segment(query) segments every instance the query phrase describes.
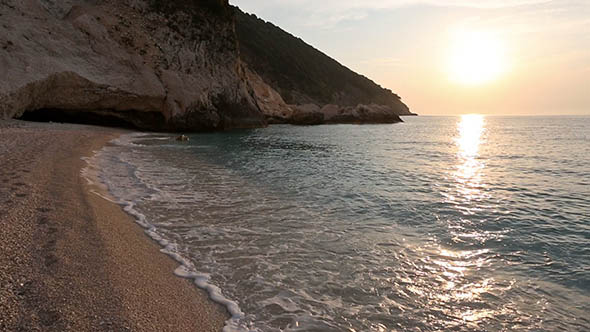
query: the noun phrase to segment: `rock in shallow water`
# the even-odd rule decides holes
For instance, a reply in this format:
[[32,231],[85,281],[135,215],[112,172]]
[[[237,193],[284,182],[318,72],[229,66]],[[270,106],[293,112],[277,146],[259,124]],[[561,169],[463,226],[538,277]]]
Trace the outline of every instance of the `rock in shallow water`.
[[188,142],[190,140],[189,137],[188,137],[185,135],[181,135],[176,138],[177,141]]

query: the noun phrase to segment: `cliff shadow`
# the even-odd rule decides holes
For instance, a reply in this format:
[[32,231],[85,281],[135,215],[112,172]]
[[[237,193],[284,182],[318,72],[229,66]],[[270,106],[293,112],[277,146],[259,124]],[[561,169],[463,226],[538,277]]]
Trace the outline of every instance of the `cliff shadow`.
[[16,119],[34,122],[47,122],[66,123],[90,125],[138,130],[144,129],[147,127],[161,127],[165,120],[161,114],[156,114],[152,112],[126,111],[125,112],[119,111],[97,110],[88,111],[84,110],[45,109],[37,109],[24,112],[20,117],[16,117]]

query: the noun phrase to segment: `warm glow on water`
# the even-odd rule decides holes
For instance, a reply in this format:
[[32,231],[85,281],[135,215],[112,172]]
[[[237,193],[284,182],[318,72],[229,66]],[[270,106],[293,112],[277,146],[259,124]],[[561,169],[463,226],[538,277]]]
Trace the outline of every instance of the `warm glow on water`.
[[453,200],[459,199],[464,200],[472,200],[478,198],[481,194],[482,180],[481,175],[481,171],[485,166],[484,162],[479,159],[479,150],[483,140],[483,135],[485,131],[485,120],[484,116],[476,114],[470,114],[468,115],[463,115],[457,125],[458,136],[454,139],[457,145],[457,161],[456,170],[453,175],[456,182],[457,193],[452,196]]
[[478,114],[469,114],[461,116],[461,121],[458,126],[459,134],[458,143],[460,151],[459,152],[460,156],[464,158],[472,158],[477,156],[481,142],[481,139],[484,128],[485,121],[483,116]]
[[280,125],[262,129],[192,135],[189,143],[176,142],[172,134],[131,134],[106,147],[93,161],[112,194],[131,212],[150,222],[159,237],[171,241],[166,250],[185,257],[188,270],[198,270],[197,283],[209,277],[217,298],[225,297],[235,314],[231,321],[236,331],[454,331],[458,332],[503,331],[531,332],[586,331],[590,323],[590,258],[588,216],[590,201],[590,118],[488,117],[473,114],[460,117],[411,117],[402,125],[293,127]]
[[505,47],[500,39],[489,33],[477,32],[467,32],[463,31],[455,34],[454,40],[449,50],[448,61],[448,70],[451,81],[466,85],[477,85],[490,82],[499,78],[502,73],[506,70]]
[[[457,318],[457,322],[447,322],[448,326],[460,326],[464,324],[474,324],[502,313],[485,308],[472,308],[465,310],[469,303],[482,301],[481,296],[493,290],[495,282],[493,278],[470,278],[469,275],[477,272],[487,261],[481,257],[488,253],[488,249],[454,251],[441,248],[437,254],[441,258],[433,262],[441,268],[441,277],[446,281],[441,289],[437,290],[439,303],[443,308],[446,315]],[[479,158],[481,144],[485,144],[485,116],[477,114],[468,114],[460,117],[457,123],[455,142],[457,153],[456,166],[451,178],[455,183],[452,190],[446,195],[448,203],[455,207],[458,213],[466,216],[473,215],[476,211],[475,205],[471,203],[482,199],[484,195],[481,189],[485,186],[485,180],[481,174],[486,165]],[[450,223],[450,231],[457,233],[454,240],[460,243],[468,238],[476,242],[485,241],[486,233],[474,231],[467,234],[459,231],[470,223],[467,219],[463,219],[456,223]],[[447,304],[453,303],[457,305],[448,307]]]

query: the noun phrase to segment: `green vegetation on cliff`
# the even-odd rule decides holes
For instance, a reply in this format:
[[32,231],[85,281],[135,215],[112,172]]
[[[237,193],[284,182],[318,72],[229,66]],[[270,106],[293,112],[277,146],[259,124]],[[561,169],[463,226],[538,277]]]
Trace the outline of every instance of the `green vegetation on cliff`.
[[242,59],[271,86],[278,91],[288,104],[301,104],[312,103],[320,105],[333,104],[348,106],[355,106],[359,104],[378,104],[390,106],[398,114],[410,114],[408,107],[400,101],[400,97],[391,91],[383,88],[368,78],[354,72],[308,44],[271,23],[263,21],[256,16],[242,12],[239,8],[235,8],[236,30]]

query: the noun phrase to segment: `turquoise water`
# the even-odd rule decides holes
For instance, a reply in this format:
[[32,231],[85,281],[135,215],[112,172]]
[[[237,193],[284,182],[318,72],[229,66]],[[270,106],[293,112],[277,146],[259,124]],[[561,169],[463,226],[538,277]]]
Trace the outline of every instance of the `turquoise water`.
[[100,176],[113,196],[143,223],[162,244],[185,265],[177,273],[194,277],[199,285],[208,288],[214,298],[228,305],[233,315],[225,330],[291,331],[590,331],[590,126],[590,117],[408,117],[405,124],[356,126],[344,125],[310,127],[274,126],[264,129],[193,135],[189,144],[177,142],[168,134],[133,134],[122,138],[98,153],[93,162],[101,171]]

